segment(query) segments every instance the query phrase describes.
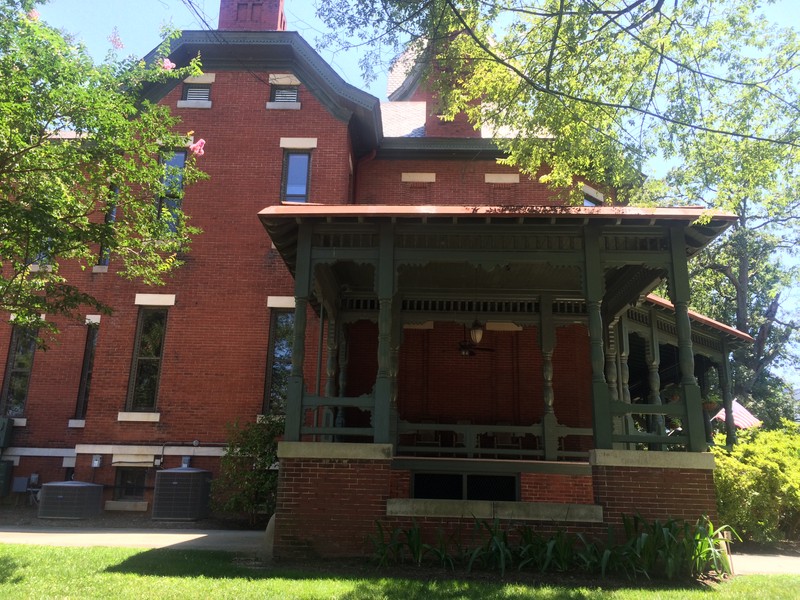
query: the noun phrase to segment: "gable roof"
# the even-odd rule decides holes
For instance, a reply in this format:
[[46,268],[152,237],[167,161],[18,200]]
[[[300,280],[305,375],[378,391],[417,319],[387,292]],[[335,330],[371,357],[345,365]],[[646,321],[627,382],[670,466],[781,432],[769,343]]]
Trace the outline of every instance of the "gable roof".
[[[380,103],[377,98],[344,81],[297,32],[279,31],[183,31],[180,36],[171,42],[170,60],[184,66],[199,53],[204,71],[229,70],[251,71],[254,77],[265,77],[264,72],[270,69],[292,72],[311,93],[336,117],[352,125],[354,147],[358,155],[376,149],[383,135],[380,112]],[[174,80],[147,85],[143,97],[155,103],[181,82]],[[156,58],[156,50],[152,50],[143,60],[151,64]]]

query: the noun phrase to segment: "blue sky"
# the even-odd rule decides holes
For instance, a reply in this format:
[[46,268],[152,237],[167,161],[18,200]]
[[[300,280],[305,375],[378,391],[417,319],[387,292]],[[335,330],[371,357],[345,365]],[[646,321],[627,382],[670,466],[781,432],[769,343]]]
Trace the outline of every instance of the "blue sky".
[[[102,60],[111,47],[108,38],[116,28],[125,47],[122,52],[127,55],[143,56],[159,44],[159,31],[167,24],[176,29],[202,29],[207,28],[186,6],[182,0],[52,0],[38,9],[44,21],[74,35],[85,43],[96,60]],[[315,40],[326,32],[326,28],[315,16],[315,4],[321,0],[284,0],[288,29],[301,33],[306,40],[316,47]],[[321,52],[322,56],[346,81],[380,98],[385,100],[386,73],[367,86],[361,78],[357,51],[336,53]],[[800,28],[800,0],[778,0],[767,9],[768,16],[780,24]],[[194,0],[194,4],[205,16],[205,20],[212,28],[217,26],[220,0]]]
[[[112,47],[108,39],[116,27],[125,48],[120,52],[124,55],[143,56],[159,44],[162,26],[169,25],[175,29],[206,29],[205,25],[193,15],[181,0],[52,0],[38,8],[41,18],[49,24],[74,35],[85,43],[95,60],[101,61]],[[287,19],[287,29],[300,32],[309,43],[316,47],[315,41],[325,31],[325,27],[315,16],[314,0],[285,0],[285,11]],[[354,52],[342,53],[321,52],[322,56],[346,81],[385,100],[385,74],[369,86],[364,85],[358,65],[358,54]],[[219,10],[219,0],[195,0],[194,4],[207,16],[205,20],[213,29],[217,26]]]

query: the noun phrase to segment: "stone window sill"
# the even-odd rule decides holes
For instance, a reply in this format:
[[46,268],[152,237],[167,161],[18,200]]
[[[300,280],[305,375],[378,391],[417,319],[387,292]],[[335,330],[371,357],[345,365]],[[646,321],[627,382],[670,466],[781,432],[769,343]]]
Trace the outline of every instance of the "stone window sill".
[[179,100],[177,103],[177,108],[183,108],[206,109],[212,109],[212,101],[208,100]]
[[68,428],[84,428],[85,426],[85,419],[70,419],[68,422]]
[[301,110],[301,102],[266,102],[266,110]]
[[160,422],[160,412],[118,412],[118,422]]

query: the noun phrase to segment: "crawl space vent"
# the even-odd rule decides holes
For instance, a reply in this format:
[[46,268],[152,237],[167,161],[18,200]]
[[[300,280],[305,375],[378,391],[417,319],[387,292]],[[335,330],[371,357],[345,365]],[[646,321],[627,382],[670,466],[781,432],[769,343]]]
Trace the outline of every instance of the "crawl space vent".
[[102,513],[102,498],[103,486],[86,482],[72,481],[44,483],[39,493],[39,502],[38,517],[54,519],[80,519],[93,517]]
[[205,470],[192,468],[177,468],[163,470],[156,473],[152,518],[156,520],[196,520],[207,516],[209,509],[209,500],[211,484],[211,472]]

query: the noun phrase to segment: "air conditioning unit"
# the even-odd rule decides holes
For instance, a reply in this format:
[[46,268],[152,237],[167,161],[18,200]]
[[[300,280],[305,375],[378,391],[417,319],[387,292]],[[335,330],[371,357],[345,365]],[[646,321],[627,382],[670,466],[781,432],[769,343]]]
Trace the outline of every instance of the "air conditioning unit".
[[54,519],[80,519],[93,517],[102,513],[102,500],[103,486],[86,482],[72,481],[44,483],[39,493],[39,504],[38,517]]
[[157,471],[156,476],[152,516],[153,520],[179,520],[188,521],[200,519],[206,517],[209,512],[209,502],[211,487],[211,472],[205,470],[193,468],[176,468]]

